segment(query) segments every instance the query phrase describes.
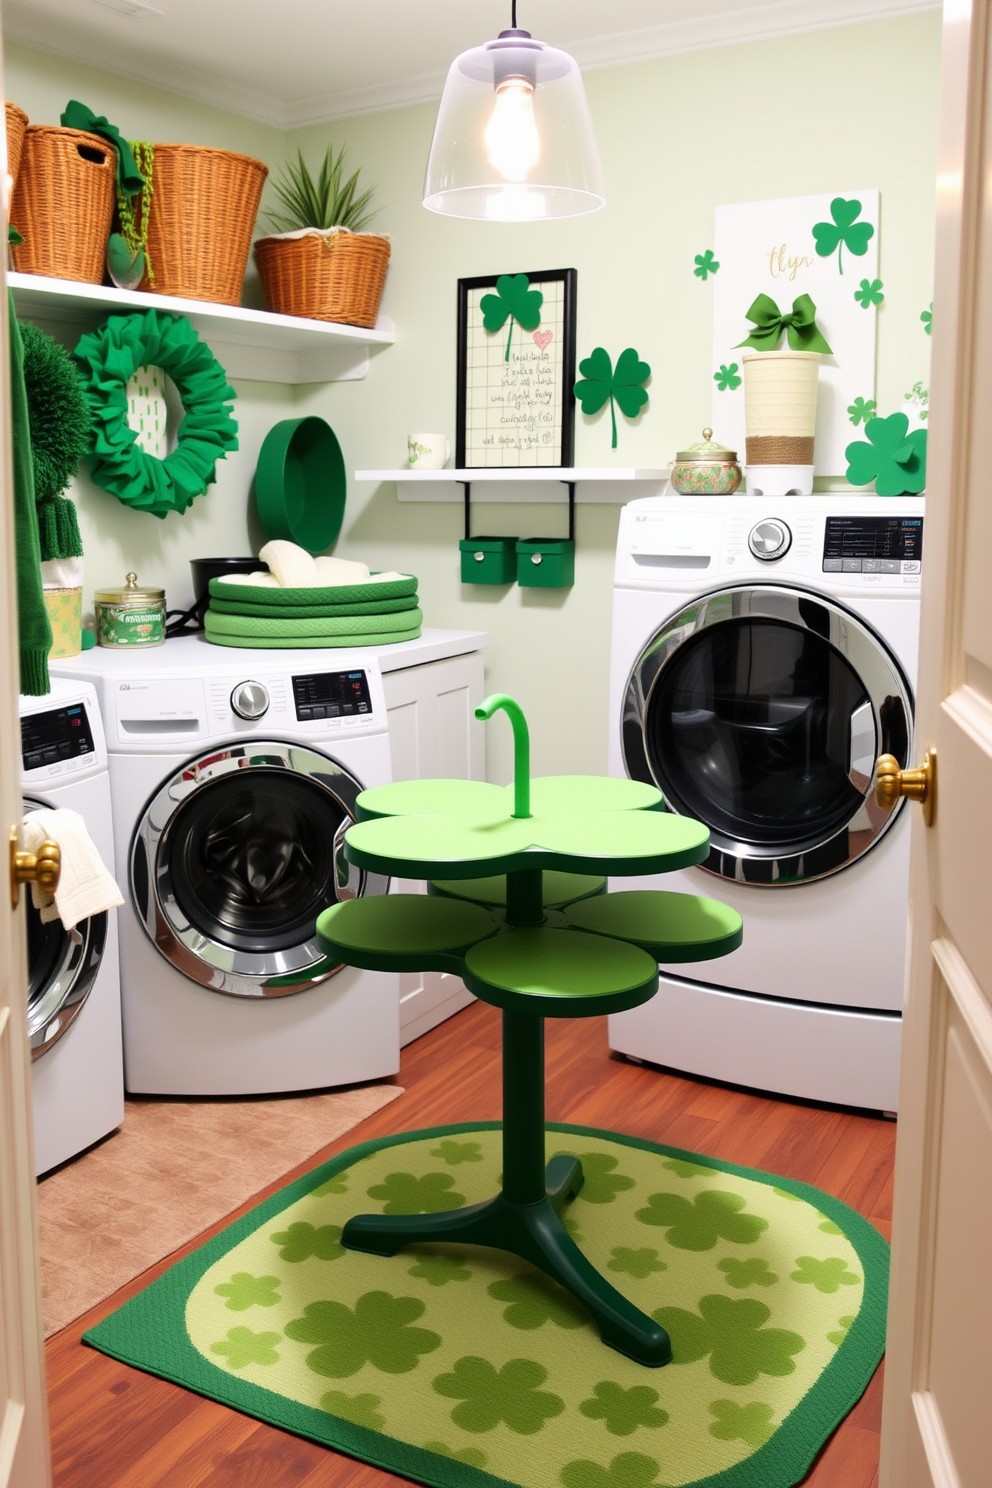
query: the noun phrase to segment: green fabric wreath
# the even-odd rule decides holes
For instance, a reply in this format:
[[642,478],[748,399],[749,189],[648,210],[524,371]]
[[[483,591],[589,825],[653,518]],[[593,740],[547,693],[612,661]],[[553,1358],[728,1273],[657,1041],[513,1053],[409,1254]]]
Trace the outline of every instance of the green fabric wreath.
[[89,446],[90,416],[70,354],[53,338],[28,321],[20,323],[24,352],[24,375],[30,427],[32,461],[42,561],[81,557],[82,547],[74,503],[61,499]]
[[[151,310],[139,314],[111,316],[103,328],[83,336],[75,349],[83,389],[93,421],[90,447],[92,480],[126,504],[160,518],[184,510],[215,481],[216,461],[238,447],[237,425],[229,404],[237,395],[227,382],[226,373],[186,319]],[[128,422],[127,383],[138,367],[158,366],[172,379],[184,408],[176,449],[162,461],[144,452]]]

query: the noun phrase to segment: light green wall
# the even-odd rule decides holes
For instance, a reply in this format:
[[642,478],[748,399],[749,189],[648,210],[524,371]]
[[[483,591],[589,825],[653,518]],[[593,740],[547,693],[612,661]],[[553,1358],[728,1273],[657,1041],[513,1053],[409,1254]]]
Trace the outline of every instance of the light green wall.
[[[351,162],[379,187],[377,227],[392,234],[393,252],[383,308],[397,323],[397,344],[375,355],[366,381],[293,390],[246,382],[239,386],[243,451],[220,467],[219,485],[184,517],[160,524],[128,513],[81,481],[88,584],[115,578],[131,553],[148,579],[163,578],[180,602],[189,587],[184,564],[190,554],[242,550],[248,534],[245,507],[257,446],[267,426],[292,408],[326,415],[340,436],[348,469],[400,465],[410,429],[454,430],[456,279],[467,275],[570,266],[578,270],[578,351],[634,345],[654,368],[649,409],[638,425],[624,425],[616,453],[609,450],[608,421],[577,419],[576,464],[661,465],[710,419],[710,288],[692,277],[693,255],[711,245],[715,204],[874,185],[881,189],[880,271],[887,297],[879,316],[877,395],[882,412],[892,411],[915,380],[928,381],[928,344],[917,316],[932,297],[933,208],[940,41],[940,14],[924,14],[587,73],[586,84],[603,160],[609,206],[591,217],[557,224],[477,225],[438,218],[422,210],[420,195],[435,109],[427,104],[286,135],[113,78],[9,48],[7,94],[36,117],[55,121],[66,96],[80,96],[135,135],[199,140],[239,149],[273,163],[299,145],[316,161],[328,140],[347,143]],[[398,504],[393,487],[352,486],[339,553],[383,568],[408,567],[418,574],[427,624],[489,630],[488,682],[519,697],[530,716],[538,771],[599,771],[605,767],[607,681],[613,553],[619,508],[582,505],[577,514],[576,584],[570,592],[461,588],[458,577],[459,511],[452,505]],[[479,505],[475,530],[548,535],[564,530],[564,509]],[[490,730],[490,774],[507,779],[512,764],[508,730]]]

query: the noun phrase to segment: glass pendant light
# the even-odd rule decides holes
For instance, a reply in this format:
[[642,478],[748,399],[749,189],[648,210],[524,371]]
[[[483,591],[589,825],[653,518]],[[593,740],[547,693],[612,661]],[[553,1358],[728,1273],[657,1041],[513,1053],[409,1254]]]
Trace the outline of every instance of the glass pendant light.
[[512,25],[494,40],[458,55],[449,69],[439,109],[426,173],[424,204],[431,211],[456,217],[504,221],[528,221],[576,216],[595,211],[605,204],[598,153],[579,67],[568,54],[536,40],[516,26],[516,4],[513,0]]

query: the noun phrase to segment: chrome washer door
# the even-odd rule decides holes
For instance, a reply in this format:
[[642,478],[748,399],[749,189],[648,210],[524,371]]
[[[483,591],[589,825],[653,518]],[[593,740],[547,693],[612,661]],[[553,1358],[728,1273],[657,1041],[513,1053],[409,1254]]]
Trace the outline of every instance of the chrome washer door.
[[[43,922],[29,893],[27,906],[28,956],[28,993],[27,1022],[31,1060],[39,1058],[61,1038],[78,1015],[96,980],[106,943],[109,916],[105,912],[81,921],[73,931],[67,931],[58,918]],[[26,796],[22,801],[25,813],[46,803]]]
[[699,819],[711,829],[711,852],[703,868],[725,878],[767,887],[792,886],[836,873],[866,853],[891,825],[900,807],[886,814],[875,804],[871,790],[877,756],[888,751],[905,767],[911,752],[913,707],[911,689],[899,665],[878,636],[852,612],[821,596],[783,586],[761,585],[726,589],[698,598],[660,627],[641,652],[626,685],[621,722],[623,754],[630,777],[658,785],[670,810]]
[[196,756],[160,785],[137,822],[130,853],[130,889],[138,917],[157,950],[182,974],[212,990],[236,996],[275,997],[299,993],[334,975],[342,966],[329,963],[316,941],[315,919],[331,902],[388,891],[389,878],[361,872],[344,859],[344,833],[354,820],[354,805],[364,785],[333,759],[313,749],[276,741],[251,741]]

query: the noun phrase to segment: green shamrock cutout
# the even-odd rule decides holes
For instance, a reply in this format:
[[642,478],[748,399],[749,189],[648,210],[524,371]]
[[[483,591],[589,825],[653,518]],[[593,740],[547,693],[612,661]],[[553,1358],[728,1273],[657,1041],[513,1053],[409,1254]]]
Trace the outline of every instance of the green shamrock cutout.
[[348,1187],[349,1172],[346,1170],[333,1175],[311,1191],[311,1197],[322,1197],[346,1192]]
[[714,1170],[696,1162],[675,1158],[668,1158],[661,1165],[676,1174],[679,1178],[690,1179],[699,1176],[712,1176]]
[[855,1320],[855,1315],[844,1315],[838,1321],[838,1330],[830,1332],[826,1335],[828,1340],[839,1348],[846,1340],[847,1334]]
[[736,1289],[745,1289],[754,1285],[766,1287],[775,1284],[779,1279],[777,1275],[771,1271],[765,1258],[755,1258],[743,1260],[727,1258],[720,1261],[717,1266],[726,1276],[728,1285]]
[[656,1429],[665,1425],[670,1418],[668,1412],[657,1407],[659,1393],[649,1386],[634,1386],[626,1389],[612,1381],[603,1381],[593,1386],[593,1397],[580,1402],[579,1409],[585,1417],[602,1420],[608,1432],[614,1435],[628,1436],[641,1427]]
[[213,1343],[210,1347],[212,1352],[225,1358],[228,1368],[239,1370],[251,1364],[262,1365],[271,1365],[279,1362],[279,1355],[275,1347],[280,1341],[280,1335],[276,1332],[256,1333],[244,1326],[230,1329],[225,1340]]
[[383,1403],[380,1396],[369,1393],[361,1393],[352,1397],[341,1391],[330,1391],[321,1396],[320,1407],[326,1412],[372,1431],[382,1431],[386,1424],[386,1419],[377,1408]]
[[[608,1154],[598,1152],[578,1153],[583,1169],[584,1181],[578,1197],[588,1203],[604,1204],[613,1202],[618,1194],[635,1186],[635,1180],[621,1173],[614,1173],[619,1161]],[[554,1155],[572,1155],[562,1153]]]
[[775,1412],[771,1405],[760,1402],[753,1402],[743,1406],[729,1400],[721,1399],[712,1402],[709,1408],[712,1415],[716,1418],[709,1428],[710,1435],[723,1440],[741,1440],[757,1449],[771,1438],[777,1428],[773,1423]]
[[610,1270],[631,1275],[639,1279],[645,1279],[653,1273],[668,1270],[667,1264],[659,1259],[657,1250],[650,1248],[639,1248],[617,1247],[612,1250],[612,1257],[607,1266]]
[[465,1163],[475,1163],[483,1160],[481,1144],[477,1142],[462,1142],[446,1139],[441,1142],[439,1146],[430,1150],[431,1156],[452,1166],[456,1166]]
[[463,1205],[466,1201],[463,1195],[453,1190],[454,1179],[447,1173],[430,1172],[419,1177],[406,1172],[397,1172],[388,1175],[382,1183],[374,1185],[367,1190],[369,1197],[385,1200],[382,1212],[387,1215],[395,1214],[412,1215],[442,1211]]
[[565,1403],[557,1394],[539,1389],[548,1379],[548,1371],[536,1361],[521,1358],[509,1360],[498,1371],[492,1363],[478,1356],[465,1356],[457,1360],[452,1371],[438,1376],[432,1382],[437,1394],[460,1401],[451,1412],[452,1422],[467,1432],[484,1433],[503,1423],[512,1431],[520,1435],[533,1435],[543,1428],[545,1421],[560,1414],[565,1408]]
[[512,1327],[529,1331],[542,1327],[548,1321],[564,1329],[582,1328],[587,1321],[586,1314],[567,1292],[556,1283],[535,1270],[489,1284],[487,1291],[495,1300],[509,1304],[503,1312],[504,1321]]
[[280,1256],[283,1261],[291,1263],[302,1262],[312,1257],[317,1259],[329,1261],[340,1259],[345,1253],[339,1243],[342,1231],[342,1227],[335,1225],[326,1225],[318,1228],[307,1222],[296,1221],[287,1230],[272,1234],[270,1238],[273,1243],[281,1247]]
[[425,1443],[423,1449],[457,1462],[480,1469],[484,1468],[488,1459],[487,1454],[480,1449],[472,1448],[453,1449],[438,1441],[430,1441]]
[[609,355],[603,347],[596,347],[589,357],[580,362],[579,369],[583,379],[575,383],[574,392],[586,415],[596,414],[609,400],[612,425],[612,448],[617,449],[616,405],[629,420],[635,418],[648,400],[648,393],[641,385],[651,376],[651,367],[640,359],[636,350],[630,346],[621,352],[614,369]]
[[515,319],[523,330],[532,332],[540,325],[543,292],[530,288],[530,281],[526,274],[498,276],[495,294],[488,293],[479,300],[486,332],[495,333],[509,320],[509,327],[504,360],[509,361],[513,324]]
[[740,366],[735,362],[728,365],[721,365],[718,372],[714,373],[714,379],[717,384],[718,391],[733,391],[740,386],[742,378],[738,375]]
[[856,397],[853,403],[846,408],[851,423],[856,426],[860,423],[866,423],[876,413],[876,403],[874,399],[865,399],[861,397]]
[[932,334],[932,326],[933,302],[930,302],[929,309],[921,313],[919,317],[924,326],[925,332],[928,336]]
[[214,1287],[215,1293],[226,1298],[225,1306],[231,1310],[244,1311],[255,1305],[266,1307],[276,1305],[280,1299],[278,1292],[279,1278],[272,1276],[256,1277],[246,1272],[238,1272],[233,1275],[229,1282]]
[[822,257],[829,257],[833,252],[837,251],[839,272],[843,275],[842,258],[842,249],[845,245],[851,253],[860,257],[866,253],[869,241],[874,235],[874,226],[867,222],[857,222],[862,206],[860,201],[835,197],[830,204],[831,222],[821,222],[814,225],[812,231],[816,244],[816,253]]
[[854,297],[866,310],[881,303],[884,299],[883,286],[881,279],[869,280],[865,278],[860,281],[859,289],[854,292]]
[[740,1195],[717,1190],[707,1190],[698,1194],[693,1201],[672,1193],[658,1193],[650,1196],[646,1207],[636,1211],[636,1218],[645,1224],[667,1228],[667,1242],[676,1248],[695,1251],[711,1250],[720,1239],[737,1244],[754,1244],[768,1225],[767,1220],[754,1215],[739,1214],[747,1202]]
[[713,250],[707,249],[704,253],[696,255],[694,259],[695,267],[693,271],[694,275],[705,282],[709,275],[715,275],[721,266],[715,259]]
[[790,1274],[790,1279],[801,1284],[811,1284],[822,1294],[832,1294],[837,1292],[841,1286],[850,1286],[859,1284],[862,1278],[851,1272],[847,1259],[832,1257],[822,1260],[807,1256],[800,1256],[796,1262],[797,1269]]
[[296,1342],[316,1345],[306,1358],[307,1367],[316,1373],[334,1378],[346,1378],[356,1373],[366,1363],[379,1370],[391,1374],[406,1373],[417,1367],[421,1355],[435,1350],[442,1344],[441,1336],[430,1330],[411,1326],[425,1311],[425,1303],[414,1297],[395,1297],[383,1291],[373,1291],[359,1297],[353,1309],[335,1301],[323,1300],[305,1306],[303,1317],[291,1320],[285,1327],[285,1335]]
[[615,1456],[607,1469],[587,1459],[574,1460],[565,1465],[560,1474],[560,1481],[564,1488],[655,1488],[660,1465],[656,1460],[641,1453],[627,1452]]
[[708,1356],[710,1372],[724,1383],[737,1386],[750,1385],[761,1375],[785,1376],[795,1371],[793,1356],[805,1348],[806,1342],[800,1335],[789,1330],[763,1327],[772,1313],[765,1304],[755,1299],[732,1299],[714,1293],[701,1299],[698,1314],[676,1307],[662,1307],[651,1315],[669,1332],[673,1345],[674,1365],[693,1363]]
[[847,446],[845,453],[848,463],[846,478],[853,486],[864,486],[874,480],[876,494],[883,496],[897,496],[903,494],[917,494],[924,489],[926,476],[927,431],[921,428],[908,433],[909,422],[906,414],[898,412],[885,418],[873,417],[864,425],[868,443],[857,441]]
[[464,1265],[465,1257],[461,1252],[445,1250],[438,1253],[426,1253],[408,1271],[409,1275],[425,1280],[432,1286],[443,1286],[450,1282],[469,1280],[474,1273]]

